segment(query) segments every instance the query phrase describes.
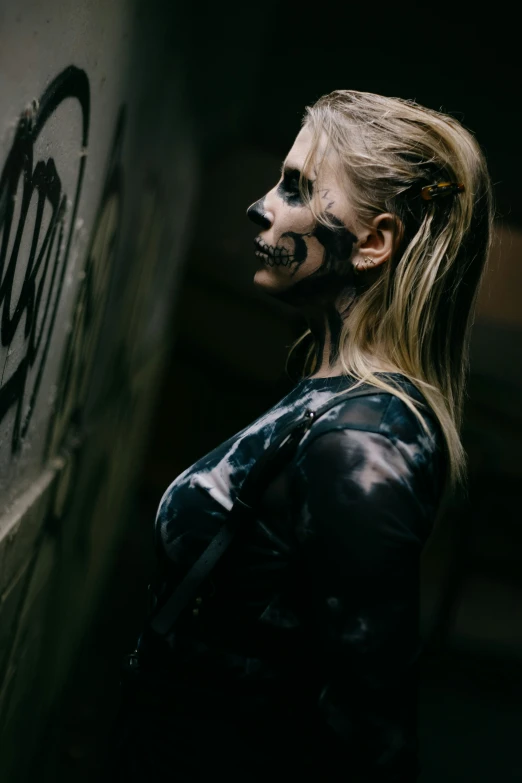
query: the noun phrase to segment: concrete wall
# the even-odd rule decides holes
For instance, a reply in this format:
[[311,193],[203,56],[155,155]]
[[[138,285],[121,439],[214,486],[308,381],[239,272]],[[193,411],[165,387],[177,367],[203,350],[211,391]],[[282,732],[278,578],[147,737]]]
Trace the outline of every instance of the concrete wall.
[[23,780],[25,764],[55,695],[59,692],[85,628],[103,590],[104,580],[132,504],[134,481],[140,463],[159,374],[169,346],[167,330],[175,297],[197,177],[197,157],[183,100],[181,69],[174,59],[175,42],[167,41],[161,23],[160,3],[93,0],[86,3],[64,0],[0,2],[0,779]]

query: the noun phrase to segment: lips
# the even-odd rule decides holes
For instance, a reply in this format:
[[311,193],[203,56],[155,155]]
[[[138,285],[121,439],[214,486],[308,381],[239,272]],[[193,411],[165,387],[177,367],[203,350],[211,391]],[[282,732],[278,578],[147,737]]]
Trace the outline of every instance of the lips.
[[254,245],[256,254],[266,255],[265,256],[273,257],[274,253],[271,247],[265,243],[257,237],[254,240]]
[[290,264],[295,260],[295,256],[287,248],[280,246],[275,246],[269,245],[261,240],[259,236],[254,239],[255,254],[267,262],[271,266],[278,265],[286,266]]

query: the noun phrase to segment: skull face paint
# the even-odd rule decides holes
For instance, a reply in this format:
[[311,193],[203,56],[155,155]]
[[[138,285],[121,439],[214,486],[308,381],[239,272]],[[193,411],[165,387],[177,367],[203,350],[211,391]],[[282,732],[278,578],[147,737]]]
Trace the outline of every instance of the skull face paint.
[[315,195],[334,228],[330,228],[315,221],[310,209],[303,199],[299,187],[299,179],[311,142],[311,132],[306,127],[301,130],[285,162],[281,178],[275,187],[261,199],[253,204],[247,211],[249,218],[262,229],[255,241],[255,251],[262,264],[253,281],[272,295],[280,296],[287,289],[291,299],[290,289],[297,283],[310,275],[319,273],[323,275],[334,272],[336,277],[343,271],[349,275],[352,271],[350,261],[352,250],[357,238],[347,225],[355,222],[343,189],[336,180],[333,169],[324,169],[320,184],[303,176],[302,185],[307,196],[313,197],[315,188],[320,187]]
[[[290,206],[295,207],[303,206],[304,204],[301,192],[299,186],[300,170],[298,169],[285,166],[283,172],[282,180],[277,187],[277,195]],[[302,180],[302,185],[305,192],[310,198],[313,194],[313,182],[304,176]]]
[[254,282],[272,296],[303,310],[316,339],[320,353],[318,366],[330,365],[337,357],[337,346],[343,315],[355,297],[356,281],[351,259],[357,242],[355,214],[332,166],[322,166],[320,181],[303,178],[303,184],[306,195],[314,198],[333,227],[328,227],[316,221],[299,188],[299,177],[312,141],[310,129],[303,127],[286,159],[280,181],[261,199],[253,204],[247,211],[249,218],[262,229],[254,241],[256,255],[262,264],[255,274]]

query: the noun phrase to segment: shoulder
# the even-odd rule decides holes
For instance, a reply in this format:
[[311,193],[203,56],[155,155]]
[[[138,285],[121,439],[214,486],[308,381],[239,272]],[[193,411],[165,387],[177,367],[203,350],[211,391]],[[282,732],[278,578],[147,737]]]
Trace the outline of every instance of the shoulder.
[[367,387],[368,395],[343,400],[317,419],[299,445],[296,462],[300,469],[312,474],[321,466],[321,474],[339,475],[344,473],[345,480],[355,474],[364,486],[372,487],[377,484],[394,482],[405,483],[417,491],[422,484],[431,497],[439,496],[443,481],[444,457],[443,438],[436,418],[422,395],[415,386],[402,376],[396,376],[400,390],[421,404],[420,412],[426,425],[426,429],[407,403],[393,393]]
[[341,400],[316,420],[303,440],[301,446],[308,449],[316,439],[327,434],[343,431],[369,433],[382,436],[404,452],[405,457],[416,462],[422,453],[434,452],[442,448],[442,434],[435,416],[421,392],[404,376],[394,375],[395,387],[419,404],[418,409],[426,426],[421,421],[412,409],[398,395],[367,385],[360,387],[367,395]]

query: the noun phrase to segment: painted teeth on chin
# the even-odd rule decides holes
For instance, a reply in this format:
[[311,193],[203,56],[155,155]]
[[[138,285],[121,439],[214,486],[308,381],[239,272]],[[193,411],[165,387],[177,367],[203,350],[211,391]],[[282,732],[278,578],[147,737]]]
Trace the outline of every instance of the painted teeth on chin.
[[276,258],[269,255],[265,263],[270,266],[287,266],[294,262],[294,258],[290,256],[286,256],[281,258]]
[[291,264],[295,261],[295,257],[292,255],[283,247],[271,246],[259,240],[258,245],[258,249],[255,253],[264,259],[265,264],[271,267],[276,266],[287,266]]

